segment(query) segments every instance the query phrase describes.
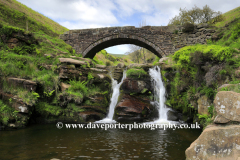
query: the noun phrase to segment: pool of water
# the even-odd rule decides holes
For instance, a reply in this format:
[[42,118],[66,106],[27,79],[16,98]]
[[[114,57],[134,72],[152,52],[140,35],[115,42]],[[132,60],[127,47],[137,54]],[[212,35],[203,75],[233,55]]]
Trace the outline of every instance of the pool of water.
[[33,125],[23,129],[8,131],[0,131],[0,160],[14,159],[12,160],[19,159],[23,160],[28,159],[54,159],[52,158],[61,159],[105,159],[103,160],[112,159],[116,160],[119,159],[134,159],[173,160],[185,160],[185,151],[196,138],[200,135],[201,131],[200,129],[180,129],[174,130],[170,129],[166,130],[160,129],[153,130],[147,129],[136,129],[132,130],[124,129],[110,129],[106,130],[102,129],[65,129],[67,128],[57,129],[55,124],[48,124],[46,125]]

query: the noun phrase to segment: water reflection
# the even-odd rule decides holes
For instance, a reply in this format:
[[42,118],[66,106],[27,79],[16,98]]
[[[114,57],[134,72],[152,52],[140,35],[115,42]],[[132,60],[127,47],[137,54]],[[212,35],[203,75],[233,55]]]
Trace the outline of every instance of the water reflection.
[[58,129],[53,125],[36,125],[25,129],[13,131],[0,131],[0,159],[50,159],[54,158],[63,159],[134,159],[151,159],[168,160],[185,159],[185,150],[200,134],[201,130],[186,129],[178,130],[166,130],[158,129],[154,130],[146,129],[134,129],[130,131],[126,129],[111,129],[107,130],[97,129]]

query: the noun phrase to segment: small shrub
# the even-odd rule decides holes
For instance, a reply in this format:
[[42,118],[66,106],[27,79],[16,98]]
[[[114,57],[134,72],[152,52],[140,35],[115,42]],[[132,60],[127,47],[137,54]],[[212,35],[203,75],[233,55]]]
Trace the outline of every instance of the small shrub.
[[156,56],[154,61],[153,64],[154,65],[159,62],[160,58]]
[[208,106],[208,111],[210,115],[210,117],[212,117],[214,112],[214,105],[212,104],[209,108]]
[[0,99],[0,114],[1,112],[0,117],[0,122],[1,122],[5,125],[7,125],[10,117],[14,117],[16,118],[18,111],[14,110],[13,108],[8,106],[9,105],[4,104]]
[[87,82],[84,81],[82,82],[74,80],[70,80],[69,83],[71,85],[70,89],[69,87],[67,92],[70,92],[68,93],[73,92],[80,92],[84,94],[87,94],[88,90],[88,88],[86,86]]
[[221,91],[228,91],[228,87],[225,87],[221,88],[220,92]]
[[204,86],[200,92],[201,94],[205,94],[208,98],[212,98],[215,94],[215,92],[212,88],[205,86]]
[[51,115],[57,116],[61,115],[64,111],[65,110],[59,107],[60,106],[55,106],[51,105],[46,102],[39,102],[36,106],[36,111],[41,114],[46,116]]
[[223,70],[220,71],[219,74],[224,75],[228,72],[227,71],[223,69]]
[[106,66],[111,66],[113,64],[109,61],[107,61],[106,64]]

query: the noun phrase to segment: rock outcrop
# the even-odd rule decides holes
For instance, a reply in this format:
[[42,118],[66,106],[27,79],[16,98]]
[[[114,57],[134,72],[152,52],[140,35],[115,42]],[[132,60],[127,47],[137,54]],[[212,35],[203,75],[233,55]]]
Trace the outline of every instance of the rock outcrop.
[[127,95],[129,94],[124,94],[121,98],[120,102],[117,105],[115,110],[115,114],[116,120],[120,122],[123,121],[143,121],[148,119],[149,120],[155,118],[157,117],[153,115],[158,112],[157,111],[155,107],[150,104],[149,101],[145,100],[145,101],[139,97],[135,96]]
[[37,85],[37,83],[33,81],[24,79],[17,78],[13,78],[9,77],[7,80],[10,86],[17,87],[21,87],[28,90],[29,91],[36,91]]
[[208,126],[202,133],[198,139],[194,141],[191,145],[186,151],[186,160],[239,160],[240,158],[240,127],[239,125],[219,126],[215,126]]
[[130,93],[142,93],[149,92],[151,89],[151,82],[146,80],[145,81],[143,80],[139,80],[128,78],[126,78],[123,82],[121,86],[121,90],[122,88],[125,92]]

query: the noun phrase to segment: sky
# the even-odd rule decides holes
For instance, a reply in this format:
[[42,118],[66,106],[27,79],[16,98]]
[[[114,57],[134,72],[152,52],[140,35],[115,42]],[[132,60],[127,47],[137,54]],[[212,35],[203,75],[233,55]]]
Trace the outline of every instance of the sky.
[[[127,26],[134,26],[139,27],[139,23],[145,22],[146,25],[155,26],[166,26],[171,18],[179,14],[179,9],[182,8],[191,9],[195,5],[201,8],[206,5],[215,11],[220,11],[224,13],[237,7],[240,6],[240,0],[16,0],[32,9],[48,17],[57,22],[61,25],[69,29],[75,29],[98,28],[104,27]],[[120,45],[107,48],[107,52],[115,54],[123,54],[130,51],[129,45]]]

